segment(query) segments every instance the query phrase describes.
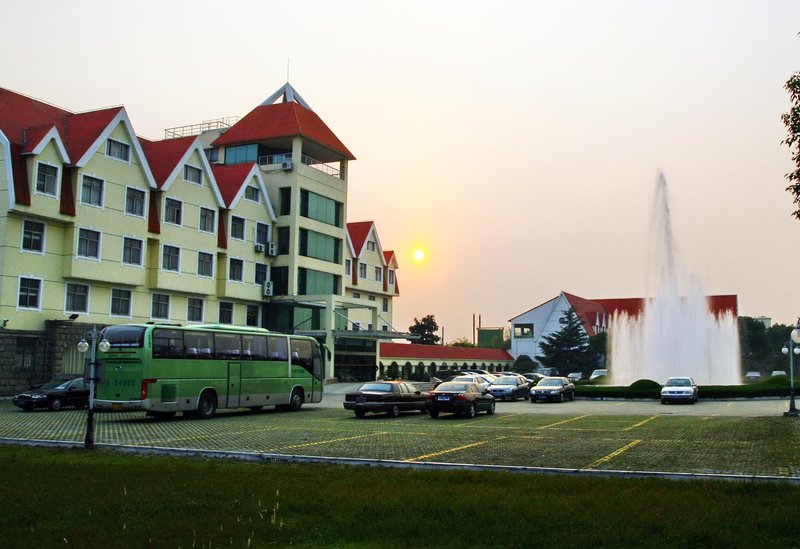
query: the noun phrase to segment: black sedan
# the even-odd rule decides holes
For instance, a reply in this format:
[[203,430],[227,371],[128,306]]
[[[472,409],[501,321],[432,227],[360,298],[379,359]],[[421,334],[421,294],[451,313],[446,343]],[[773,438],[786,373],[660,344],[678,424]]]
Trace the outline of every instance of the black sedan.
[[567,399],[574,400],[575,388],[574,384],[568,379],[564,377],[544,377],[537,385],[530,389],[530,402],[553,400],[563,402]]
[[400,381],[379,381],[365,383],[355,392],[345,394],[344,409],[353,410],[357,418],[363,418],[367,412],[386,413],[391,417],[398,417],[401,411],[419,411],[427,414],[426,401],[428,394],[416,389],[413,385]]
[[89,388],[82,377],[74,375],[62,375],[45,384],[19,394],[13,398],[12,403],[25,411],[31,411],[36,408],[47,408],[56,411],[68,406],[79,408],[84,408],[88,406]]
[[437,418],[441,412],[450,412],[472,418],[480,411],[485,411],[490,415],[495,413],[495,398],[487,391],[482,390],[481,386],[475,383],[454,381],[443,383],[430,392],[427,400],[428,412],[432,418]]
[[488,387],[489,392],[497,399],[504,400],[511,400],[515,401],[521,398],[527,400],[529,397],[529,391],[532,383],[524,377],[519,375],[506,375],[498,378]]

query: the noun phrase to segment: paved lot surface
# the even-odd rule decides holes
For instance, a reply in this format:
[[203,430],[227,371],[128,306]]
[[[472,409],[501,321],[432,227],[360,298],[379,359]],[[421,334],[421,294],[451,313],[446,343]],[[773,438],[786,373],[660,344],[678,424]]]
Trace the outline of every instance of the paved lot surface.
[[[800,420],[781,417],[786,401],[763,401],[701,402],[696,405],[661,405],[657,403],[614,401],[606,402],[578,401],[559,404],[499,403],[495,415],[480,414],[472,420],[444,414],[436,420],[415,411],[392,420],[384,415],[371,415],[359,420],[341,407],[342,394],[330,390],[323,403],[305,406],[299,413],[277,412],[222,411],[216,418],[206,421],[178,418],[171,421],[155,421],[142,413],[96,414],[96,443],[115,445],[402,461],[412,463],[446,463],[479,464],[604,471],[629,471],[760,476],[800,479]],[[0,439],[14,439],[81,442],[85,434],[86,411],[22,412],[6,401],[0,403]]]

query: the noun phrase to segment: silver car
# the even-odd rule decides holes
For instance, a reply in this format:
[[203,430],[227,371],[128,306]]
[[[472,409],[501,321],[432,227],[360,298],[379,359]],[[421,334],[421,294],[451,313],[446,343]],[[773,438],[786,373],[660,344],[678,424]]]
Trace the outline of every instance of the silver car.
[[669,402],[689,402],[693,404],[697,402],[698,398],[698,388],[692,377],[688,377],[683,376],[679,377],[671,377],[667,379],[660,392],[661,404],[666,404]]

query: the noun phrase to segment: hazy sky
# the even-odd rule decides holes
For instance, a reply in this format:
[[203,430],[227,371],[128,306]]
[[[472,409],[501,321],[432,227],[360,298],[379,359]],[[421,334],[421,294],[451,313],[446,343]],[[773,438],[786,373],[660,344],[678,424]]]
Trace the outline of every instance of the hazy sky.
[[[789,148],[779,145],[786,133],[779,116],[790,107],[783,84],[800,66],[800,1],[712,1],[338,1],[139,1],[118,9],[98,1],[0,1],[4,48],[0,61],[0,85],[75,111],[124,104],[138,134],[162,139],[164,128],[247,113],[285,82],[290,58],[290,81],[358,159],[350,167],[348,221],[375,220],[383,247],[398,252],[401,296],[395,303],[395,328],[405,330],[415,317],[434,313],[448,340],[471,336],[472,313],[481,313],[483,326],[502,326],[512,317],[565,291],[591,299],[648,295],[647,252],[650,208],[658,169],[664,170],[672,194],[673,226],[682,260],[704,283],[708,293],[738,293],[740,313],[789,324],[800,315],[800,291],[794,278],[800,269],[800,221],[793,221],[784,176],[791,168]],[[410,256],[416,247],[426,250],[426,260],[416,264]]]

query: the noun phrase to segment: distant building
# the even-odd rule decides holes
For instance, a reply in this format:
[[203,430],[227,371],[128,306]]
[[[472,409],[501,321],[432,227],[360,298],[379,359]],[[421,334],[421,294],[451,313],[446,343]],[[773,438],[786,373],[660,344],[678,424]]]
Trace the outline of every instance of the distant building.
[[758,317],[756,317],[753,319],[762,323],[767,330],[771,327],[771,318],[762,316]]
[[378,376],[399,377],[419,380],[424,379],[439,370],[471,368],[483,369],[489,371],[509,370],[513,364],[514,359],[506,350],[498,349],[488,349],[469,347],[456,347],[437,345],[428,345],[381,342],[380,346],[379,369]]
[[[613,316],[618,313],[625,313],[631,316],[639,316],[644,310],[646,298],[594,299],[586,299],[562,291],[558,296],[539,305],[511,319],[511,344],[510,353],[515,359],[522,355],[526,355],[535,360],[536,356],[541,354],[540,345],[544,338],[562,328],[561,320],[565,311],[573,308],[582,324],[583,331],[590,337],[608,330]],[[715,315],[729,310],[737,315],[737,295],[718,295],[708,297],[709,308]]]

